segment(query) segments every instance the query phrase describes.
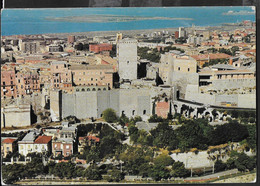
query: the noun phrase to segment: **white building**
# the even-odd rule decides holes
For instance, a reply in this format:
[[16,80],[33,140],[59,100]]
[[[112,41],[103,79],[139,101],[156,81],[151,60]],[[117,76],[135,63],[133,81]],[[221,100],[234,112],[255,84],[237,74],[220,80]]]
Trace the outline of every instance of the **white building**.
[[40,133],[37,131],[31,131],[20,141],[18,141],[18,151],[21,155],[26,156],[27,156],[28,153],[31,153],[35,151],[34,146],[34,139],[35,141],[36,137],[38,137]]

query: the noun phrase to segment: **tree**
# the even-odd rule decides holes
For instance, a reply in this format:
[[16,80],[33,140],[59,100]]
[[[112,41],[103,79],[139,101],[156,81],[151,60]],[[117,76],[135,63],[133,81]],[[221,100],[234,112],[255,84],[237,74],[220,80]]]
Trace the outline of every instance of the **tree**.
[[178,162],[174,162],[172,166],[172,168],[170,172],[170,175],[173,177],[184,177],[188,176],[190,171],[186,169],[185,168],[184,164],[182,162],[176,161]]
[[160,166],[164,167],[172,165],[174,162],[174,160],[168,155],[163,154],[158,156],[154,159],[153,163],[154,161],[155,166]]
[[165,148],[169,147],[171,149],[175,149],[178,143],[176,137],[175,131],[169,126],[167,122],[162,122],[164,123],[159,123],[157,127],[154,129],[150,131],[151,135],[153,138],[153,145],[156,146],[160,148]]
[[215,172],[217,172],[224,171],[227,167],[228,166],[224,163],[222,162],[224,161],[218,160],[215,162],[214,169],[215,167]]
[[153,166],[153,168],[152,168],[149,176],[153,178],[155,181],[159,181],[163,178],[164,179],[168,179],[170,177],[170,173],[169,169],[166,168],[161,166]]
[[124,115],[126,114],[122,114],[119,119],[119,121],[118,121],[121,126],[123,126],[127,123],[129,123],[129,118]]
[[236,142],[240,141],[248,137],[249,133],[248,135],[247,127],[238,123],[237,121],[232,121],[226,124],[217,126],[211,133],[209,136],[210,136],[210,144],[215,145],[226,143],[229,141]]
[[118,182],[124,179],[124,173],[123,173],[119,170],[115,168],[114,167],[111,171],[111,173],[109,177],[106,179],[110,182],[114,181],[112,182]]
[[99,170],[98,171],[98,167],[94,165],[93,165],[89,167],[85,170],[84,175],[88,180],[101,180],[102,178],[102,176]]
[[105,110],[104,110],[102,114],[103,114],[103,118],[106,122],[110,123],[115,122],[117,121],[117,117],[116,113],[113,109],[109,108]]
[[240,153],[237,157],[237,158],[234,163],[235,163],[235,165],[239,171],[245,171],[246,169],[250,170],[250,171],[254,169],[256,165],[256,163],[253,158],[252,158],[248,156],[244,153]]
[[162,122],[163,120],[164,119],[160,116],[158,116],[155,114],[151,116],[148,120],[149,123],[156,122]]
[[249,147],[250,148],[254,150],[256,149],[256,125],[247,125],[247,128],[249,135],[247,138],[247,142]]
[[239,51],[239,47],[238,46],[234,46],[231,48],[232,56],[235,56],[237,50],[238,51]]

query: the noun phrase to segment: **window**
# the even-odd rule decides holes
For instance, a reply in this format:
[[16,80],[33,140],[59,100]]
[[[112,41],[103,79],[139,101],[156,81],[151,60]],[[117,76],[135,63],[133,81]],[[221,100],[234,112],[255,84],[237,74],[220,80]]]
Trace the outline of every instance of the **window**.
[[83,72],[83,75],[85,75],[85,72]]
[[179,72],[180,71],[180,67],[178,67]]
[[66,145],[66,149],[69,149],[69,145]]
[[146,113],[146,110],[143,110],[143,115],[147,114]]
[[55,144],[54,147],[57,148],[57,144]]
[[190,68],[188,68],[188,71],[190,71]]
[[129,61],[127,61],[127,64],[129,64]]
[[20,83],[20,79],[18,79],[18,83]]
[[11,84],[13,84],[13,81],[11,81]]
[[58,69],[58,66],[56,66],[56,69]]
[[93,78],[91,78],[91,81],[93,81]]
[[35,149],[38,149],[38,146],[36,144]]
[[134,109],[132,112],[132,115],[134,115],[135,111]]

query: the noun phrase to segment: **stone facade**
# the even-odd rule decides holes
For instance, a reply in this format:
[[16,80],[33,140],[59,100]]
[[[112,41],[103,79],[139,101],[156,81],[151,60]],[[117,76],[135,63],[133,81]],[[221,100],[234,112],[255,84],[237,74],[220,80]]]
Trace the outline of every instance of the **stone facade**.
[[188,85],[186,90],[185,99],[188,100],[193,101],[191,100],[196,100],[196,102],[213,105],[220,106],[236,107],[249,108],[256,108],[256,95],[255,93],[247,94],[228,94],[230,95],[225,94],[219,95],[215,94],[201,93],[198,92],[198,86]]
[[120,80],[130,80],[137,79],[137,40],[131,39],[121,39],[123,40],[119,40],[117,45],[118,55],[118,63]]
[[124,89],[104,90],[96,91],[98,90],[86,91],[77,91],[71,94],[65,93],[61,93],[60,99],[57,92],[52,94],[51,95],[51,118],[58,120],[58,115],[61,114],[60,119],[64,118],[68,116],[75,116],[80,119],[93,117],[96,118],[102,117],[102,113],[105,109],[110,108],[114,109],[119,117],[124,113],[127,117],[131,117],[140,116],[146,118],[150,116],[152,111],[152,98],[153,94],[150,92],[155,92],[148,89]]
[[50,109],[51,117],[52,121],[60,121],[61,117],[60,107],[62,99],[61,101],[60,96],[61,98],[61,93],[62,92],[53,90],[51,91],[50,92]]
[[30,126],[31,124],[31,110],[30,105],[26,105],[9,105],[2,108],[1,109],[1,128],[16,126],[17,127]]

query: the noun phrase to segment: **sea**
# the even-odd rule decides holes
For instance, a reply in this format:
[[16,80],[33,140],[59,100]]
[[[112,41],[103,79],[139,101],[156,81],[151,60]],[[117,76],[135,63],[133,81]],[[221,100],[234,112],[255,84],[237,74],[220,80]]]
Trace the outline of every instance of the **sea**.
[[[89,32],[90,31],[106,31],[129,30],[160,29],[166,28],[189,27],[193,25],[198,26],[218,26],[224,23],[236,23],[245,20],[255,21],[255,12],[254,7],[245,6],[241,7],[216,7],[155,7],[113,8],[76,8],[42,9],[6,9],[2,10],[1,21],[1,36],[16,35],[30,35],[37,34],[60,33]],[[102,22],[98,21],[94,22],[79,22],[55,20],[55,18],[69,17],[74,16],[86,17],[90,15],[107,15],[149,17],[178,18],[173,20],[161,19],[120,21],[114,21]],[[236,14],[224,15],[230,11],[236,12]],[[188,20],[182,18],[189,18]]]

